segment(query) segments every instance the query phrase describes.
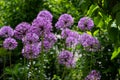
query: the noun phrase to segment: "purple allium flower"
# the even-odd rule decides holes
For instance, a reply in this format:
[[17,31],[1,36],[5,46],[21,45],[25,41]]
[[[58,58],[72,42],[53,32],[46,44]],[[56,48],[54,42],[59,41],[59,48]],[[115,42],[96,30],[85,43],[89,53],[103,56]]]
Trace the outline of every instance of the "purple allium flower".
[[[52,46],[51,44],[48,40],[44,40],[43,43],[43,48],[46,53]],[[40,48],[42,48],[42,42],[39,43]]]
[[85,49],[89,51],[97,51],[99,49],[100,45],[98,40],[90,35],[86,33],[82,34],[80,38],[80,42]]
[[94,23],[92,19],[88,17],[84,17],[80,19],[78,23],[78,27],[82,30],[85,31],[86,30],[90,30],[94,27]]
[[25,37],[22,38],[22,42],[25,44],[29,44],[38,43],[39,39],[38,35],[34,33],[27,33]]
[[0,37],[5,37],[3,38],[12,37],[14,34],[14,30],[9,26],[3,26],[0,30]]
[[95,70],[92,70],[89,74],[85,79],[86,80],[100,80],[101,78],[101,77],[100,73]]
[[53,44],[57,41],[57,39],[55,35],[56,34],[50,33],[49,34],[45,34],[44,39],[45,40],[46,40]]
[[26,22],[21,22],[23,23],[18,24],[15,29],[14,31],[14,35],[17,39],[21,40],[28,32],[29,28],[30,30],[31,25],[30,24]]
[[25,45],[23,49],[22,48],[22,52],[23,56],[27,58],[28,59],[33,59],[38,57],[40,52],[40,46],[39,45],[35,43],[36,44],[29,44]]
[[18,44],[14,38],[12,38],[8,37],[10,38],[6,38],[3,43],[3,47],[6,49],[10,50],[14,50],[17,46]]
[[50,20],[48,21],[52,22],[52,18],[53,18],[52,14],[48,11],[47,10],[43,10],[42,12],[41,10],[37,16],[37,18],[41,17],[47,19],[45,20]]
[[[45,34],[43,41],[44,39],[43,43],[44,51],[48,51],[49,49],[53,47],[53,46],[57,40],[56,36],[52,33],[48,33],[50,34]],[[40,43],[40,46],[42,46],[42,40]]]
[[61,36],[63,38],[67,38],[71,32],[71,30],[67,28],[63,30],[62,29]]
[[76,45],[80,43],[79,40],[80,36],[79,33],[75,32],[76,31],[71,31],[66,39],[66,42],[67,46],[71,47],[75,47]]
[[66,45],[69,47],[74,47],[80,42],[76,39],[78,38],[71,37],[67,37],[66,40]]
[[74,57],[72,53],[66,50],[62,51],[59,53],[58,59],[59,63],[65,65],[67,67],[75,67],[75,62]]
[[74,20],[71,15],[67,14],[62,14],[59,18],[56,24],[55,23],[56,28],[60,29],[64,29],[69,27],[72,26],[73,22],[74,24]]
[[79,33],[78,33],[67,28],[63,30],[62,29],[61,36],[63,39],[66,39],[66,43],[68,47],[72,47],[76,46],[79,42],[79,37],[80,37]]
[[52,29],[52,23],[41,17],[39,18],[37,18],[33,20],[32,25],[32,26],[29,31],[30,32],[37,34],[40,38],[41,34],[42,36],[44,31],[44,35],[45,34],[50,32]]

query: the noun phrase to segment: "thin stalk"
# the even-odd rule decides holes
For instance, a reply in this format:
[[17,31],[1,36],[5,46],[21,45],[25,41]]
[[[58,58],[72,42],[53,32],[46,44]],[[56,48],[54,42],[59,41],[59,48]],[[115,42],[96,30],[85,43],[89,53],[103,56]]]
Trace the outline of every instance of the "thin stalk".
[[27,76],[26,67],[26,58],[24,56],[24,65],[25,77],[24,75],[25,80],[27,80]]
[[93,62],[92,63],[93,57],[93,51],[91,54],[90,65],[90,72],[92,70],[92,66]]
[[44,52],[44,33],[42,33],[41,44],[41,53],[40,57],[41,63],[41,73],[40,78],[43,80],[44,80],[44,78],[43,74],[44,74],[43,68],[44,64],[43,66],[44,62],[43,56]]
[[10,67],[12,75],[13,80],[14,80],[12,68],[12,64],[11,60],[12,62],[11,55],[13,53],[9,53],[9,62],[10,60],[9,64],[10,62]]
[[[4,59],[4,63],[3,70],[3,75],[4,73],[6,62],[6,55],[5,53]],[[5,80],[5,74],[3,77],[3,80]]]
[[65,67],[64,67],[62,76],[61,80],[65,80],[64,79],[66,72]]
[[31,63],[30,68],[31,75],[30,80],[34,80],[33,77],[32,72],[33,74],[33,60],[31,58],[30,63]]
[[1,77],[3,77],[7,74],[5,73],[4,73],[0,76],[0,80],[3,78]]
[[[27,77],[28,74],[26,70],[26,63],[28,66],[26,58],[24,56],[24,65],[25,77],[24,75],[25,80],[27,80],[27,79],[28,75]],[[25,40],[25,37],[22,38]],[[23,45],[25,46],[25,44]],[[27,48],[25,48],[25,49],[26,49]]]

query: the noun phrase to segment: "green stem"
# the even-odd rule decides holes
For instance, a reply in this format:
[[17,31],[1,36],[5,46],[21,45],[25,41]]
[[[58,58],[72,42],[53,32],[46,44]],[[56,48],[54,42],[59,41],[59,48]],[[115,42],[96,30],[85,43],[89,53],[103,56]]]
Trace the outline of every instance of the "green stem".
[[41,73],[40,78],[43,80],[45,80],[43,75],[44,73],[43,68],[44,64],[43,66],[44,62],[43,56],[44,52],[44,33],[41,34],[43,34],[41,40],[41,53],[40,57],[41,63]]
[[24,74],[25,80],[27,80],[27,76],[26,67],[26,58],[24,56],[24,66],[25,76]]
[[13,53],[9,53],[9,58],[10,64],[10,68],[12,75],[13,80],[14,80],[12,68],[11,58],[11,54]]
[[65,80],[64,79],[66,72],[65,67],[64,67],[62,76],[61,80]]
[[5,73],[4,73],[0,76],[0,80],[3,78],[1,77],[3,77],[7,74]]
[[33,65],[33,60],[31,58],[30,63],[31,63],[30,68],[31,75],[30,80],[34,80],[33,77],[32,72],[33,74],[33,69],[32,71]]
[[91,60],[90,65],[90,72],[92,70],[92,66],[93,62],[92,63],[93,57],[93,51],[91,54],[91,58],[90,62]]
[[[4,73],[6,62],[6,54],[4,57],[4,62],[3,71],[3,75]],[[3,80],[5,80],[5,76],[4,74]]]

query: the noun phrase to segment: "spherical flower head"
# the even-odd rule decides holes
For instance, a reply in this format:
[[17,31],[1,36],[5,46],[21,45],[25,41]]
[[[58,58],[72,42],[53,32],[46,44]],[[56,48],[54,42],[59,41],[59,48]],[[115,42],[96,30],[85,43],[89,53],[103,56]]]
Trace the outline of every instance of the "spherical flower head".
[[38,43],[39,39],[38,35],[34,33],[27,33],[25,37],[22,38],[22,42],[25,44],[31,44]]
[[81,30],[86,31],[86,30],[90,30],[94,27],[94,23],[92,19],[88,17],[84,17],[80,19],[78,23],[78,26]]
[[50,38],[50,37],[45,38],[47,37],[45,36],[43,43],[42,42],[42,40],[39,44],[42,49],[42,44],[43,44],[44,51],[46,52],[50,51],[48,50],[53,47],[56,41],[57,40],[53,37]]
[[14,30],[9,26],[3,26],[0,30],[0,37],[7,38],[8,37],[12,37],[14,34]]
[[69,47],[75,47],[78,43],[79,45],[79,37],[80,37],[79,33],[78,33],[67,28],[63,30],[62,29],[61,36],[62,38],[66,40],[66,45]]
[[66,43],[67,47],[75,47],[79,42],[77,39],[77,38],[70,36],[72,37],[67,37],[66,39]]
[[75,66],[75,62],[74,57],[72,53],[66,50],[64,50],[60,52],[58,58],[59,63],[65,65],[67,67],[74,67]]
[[70,27],[71,27],[74,22],[74,20],[71,15],[67,14],[62,14],[59,18],[56,24],[55,25],[57,29],[64,29]]
[[47,10],[43,10],[42,12],[41,10],[37,16],[37,18],[41,17],[51,22],[52,22],[52,18],[53,18],[52,14],[48,11]]
[[100,73],[95,70],[92,70],[89,74],[85,79],[86,80],[100,80],[101,78],[101,77]]
[[53,44],[57,41],[57,36],[56,38],[55,34],[51,33],[47,34],[45,34],[44,39],[45,40],[46,40]]
[[34,19],[32,23],[32,27],[30,28],[29,32],[32,32],[36,34],[40,37],[42,35],[44,34],[42,33],[46,34],[44,33],[49,33],[52,29],[52,23],[41,17],[39,18]]
[[85,33],[83,34],[82,34],[80,38],[80,42],[84,48],[88,51],[93,51],[94,52],[98,50],[100,46],[99,41],[97,39],[86,33]]
[[25,58],[29,59],[33,59],[38,57],[40,52],[40,46],[39,45],[35,43],[36,44],[29,44],[25,45],[23,49],[22,50],[22,54]]
[[26,22],[21,22],[23,23],[18,24],[15,29],[14,32],[15,39],[16,38],[20,40],[27,34],[29,29],[30,29],[31,25],[30,24]]
[[[47,52],[48,52],[48,50],[52,47],[50,42],[48,40],[44,40],[42,44],[42,42],[39,43],[40,47],[42,48],[43,47],[44,51]],[[43,44],[43,46],[41,45]]]
[[61,37],[65,39],[66,38],[68,37],[71,32],[71,30],[67,28],[63,30],[62,29],[61,36]]
[[3,47],[8,50],[14,50],[17,46],[18,45],[17,41],[13,38],[9,38],[11,37],[7,38],[6,38],[3,43]]

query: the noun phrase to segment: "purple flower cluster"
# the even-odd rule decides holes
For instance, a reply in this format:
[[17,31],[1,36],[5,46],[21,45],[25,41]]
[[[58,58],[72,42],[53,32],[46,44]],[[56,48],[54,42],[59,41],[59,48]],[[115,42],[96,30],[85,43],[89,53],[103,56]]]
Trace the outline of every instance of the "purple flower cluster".
[[64,65],[69,68],[70,67],[75,67],[75,62],[74,57],[72,53],[66,50],[64,50],[60,52],[58,57],[58,61],[59,63]]
[[76,32],[66,28],[67,29],[62,30],[61,37],[62,35],[62,38],[66,39],[66,44],[68,47],[72,47],[73,45],[73,47],[77,45],[78,43],[79,45],[79,40],[80,36],[79,33]]
[[74,24],[74,20],[71,15],[67,14],[62,14],[59,18],[56,24],[55,25],[57,29],[64,29],[69,27],[72,26],[73,22]]
[[72,31],[71,30],[67,28],[63,30],[62,29],[61,36],[61,37],[65,39],[66,38],[70,35],[68,34]]
[[68,47],[73,46],[73,47],[80,43],[79,40],[80,36],[77,32],[73,31],[72,31],[68,34],[70,35],[66,38],[66,42],[67,46],[70,46]]
[[101,77],[100,73],[95,70],[92,70],[89,74],[85,79],[86,80],[100,80],[101,78]]
[[39,17],[45,18],[45,19],[50,21],[51,22],[52,22],[52,18],[53,18],[52,14],[48,11],[46,10],[42,10],[44,11],[40,11],[37,16],[37,18],[41,18]]
[[23,23],[18,24],[15,29],[14,32],[15,39],[16,38],[20,40],[27,34],[29,29],[30,29],[31,25],[30,24],[26,22],[21,22]]
[[[42,11],[41,10],[37,16],[38,17],[34,19],[31,26],[28,30],[24,37],[23,36],[22,41],[25,45],[22,51],[23,56],[29,59],[32,59],[37,57],[41,51],[42,45],[44,49],[44,51],[45,51],[49,50],[51,47],[52,49],[52,47],[56,41],[56,38],[54,34],[52,32],[51,34],[52,28],[52,22],[51,24],[52,20],[52,16],[53,17],[51,13],[49,11],[45,10]],[[42,40],[41,38],[43,38],[43,42],[42,44],[42,41],[39,40]]]
[[33,33],[28,33],[25,35],[26,36],[22,38],[22,42],[25,44],[31,44],[38,43],[39,42],[39,38],[37,34]]
[[8,50],[12,50],[16,48],[18,44],[14,38],[9,38],[11,37],[7,38],[6,38],[3,43],[3,47]]
[[14,30],[9,26],[3,26],[0,30],[0,37],[7,38],[8,37],[12,37],[14,34]]
[[8,50],[12,50],[16,48],[18,44],[16,40],[13,38],[12,38],[14,35],[14,30],[9,26],[3,26],[0,30],[0,37],[6,38],[5,39],[3,42],[3,47]]
[[80,19],[78,23],[78,27],[82,30],[84,31],[89,30],[91,30],[93,28],[94,24],[93,20],[91,18],[87,17],[84,17]]
[[29,31],[30,32],[37,34],[40,38],[41,35],[43,35],[43,32],[45,34],[50,32],[52,29],[52,23],[49,21],[41,17],[34,19],[32,23],[32,25]]
[[98,40],[90,35],[86,33],[85,33],[81,35],[80,38],[80,42],[85,49],[89,51],[97,51],[99,49],[100,45]]
[[40,52],[40,46],[37,44],[26,44],[22,50],[22,52],[23,56],[27,58],[28,59],[32,59],[37,58]]
[[[57,40],[56,36],[52,33],[48,33],[50,34],[45,34],[43,41],[43,43],[44,51],[48,51],[49,49],[53,47],[53,46]],[[40,46],[42,46],[42,42],[40,42]]]

